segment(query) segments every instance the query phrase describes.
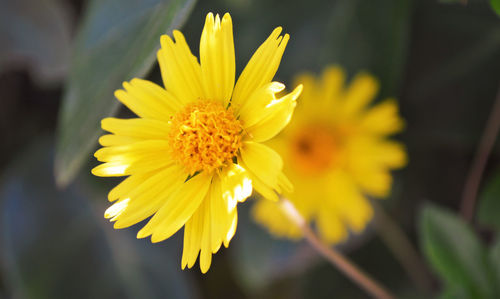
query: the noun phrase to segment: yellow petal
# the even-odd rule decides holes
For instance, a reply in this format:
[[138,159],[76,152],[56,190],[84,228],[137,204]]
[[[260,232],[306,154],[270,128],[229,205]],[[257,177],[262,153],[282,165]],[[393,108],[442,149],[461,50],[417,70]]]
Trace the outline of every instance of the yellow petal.
[[324,209],[318,209],[316,219],[316,226],[319,234],[322,240],[329,244],[336,244],[341,242],[345,240],[348,236],[346,226],[341,220],[339,214],[338,216],[338,211],[322,208]]
[[221,184],[219,176],[214,176],[211,187],[208,197],[210,209],[211,219],[211,249],[213,253],[216,253],[219,249],[223,239],[223,231],[226,229],[225,226],[227,215],[229,212],[228,204],[227,204],[222,196],[221,189]]
[[234,209],[228,216],[228,220],[230,220],[226,223],[229,224],[228,228],[225,235],[223,242],[226,249],[229,245],[230,240],[232,239],[236,231],[237,225],[238,220],[237,209]]
[[360,121],[360,128],[365,131],[371,133],[383,135],[387,135],[399,132],[403,129],[404,125],[403,119],[399,117],[398,112],[398,106],[396,100],[386,100],[367,111],[362,117]]
[[330,184],[327,189],[330,200],[327,202],[332,206],[328,209],[333,209],[340,218],[342,222],[355,232],[359,232],[364,229],[373,216],[373,211],[371,206],[365,197],[364,197],[356,183],[350,175],[344,171],[336,170],[329,177]]
[[356,75],[352,82],[347,89],[344,94],[341,108],[342,110],[342,116],[347,118],[352,117],[361,112],[368,104],[374,100],[375,96],[378,91],[379,87],[378,83],[374,77],[365,73],[361,73]]
[[241,158],[247,169],[263,182],[264,182],[269,186],[276,189],[278,180],[279,173],[281,172],[283,166],[283,162],[279,154],[270,148],[262,144],[253,142],[244,142],[242,147],[240,150]]
[[289,179],[281,172],[280,172],[278,176],[278,185],[280,189],[280,190],[277,191],[280,193],[285,193],[289,194],[293,192],[294,188],[293,185]]
[[131,137],[139,140],[152,139],[157,139],[166,140],[171,126],[166,122],[158,120],[141,118],[121,119],[109,117],[102,120],[101,123],[102,129],[120,136]]
[[316,102],[316,106],[319,111],[326,110],[331,113],[332,109],[336,108],[340,99],[341,94],[345,78],[345,74],[341,68],[337,66],[329,66],[323,71],[317,92],[318,97],[316,101],[313,99],[308,100],[311,102]]
[[299,85],[295,90],[279,99],[272,102],[266,107],[266,113],[262,113],[263,117],[259,118],[252,126],[247,128],[248,136],[250,136],[251,140],[257,142],[261,142],[266,141],[277,135],[290,121],[296,105],[296,101],[302,90],[302,85]]
[[[250,171],[248,171],[248,174],[252,182],[252,188],[256,191],[263,197],[269,200],[274,201],[278,201],[279,199],[278,195],[276,193],[274,188],[279,186],[271,186],[267,183],[264,182],[260,179],[254,174]],[[249,169],[245,164],[243,161],[238,161],[238,162],[243,168],[248,169]]]
[[[117,161],[121,161],[127,164],[131,162],[139,159],[145,156],[149,156],[158,153],[166,153],[169,149],[169,145],[168,141],[164,140],[146,140],[131,144],[119,146],[104,147],[97,150],[93,155],[100,161],[106,162]],[[165,159],[171,160],[168,155],[164,155]]]
[[222,196],[227,206],[226,209],[230,211],[235,208],[237,203],[245,201],[252,193],[252,182],[247,171],[243,168],[235,163],[223,170],[221,177],[221,184]]
[[398,142],[389,141],[385,141],[379,143],[374,151],[374,158],[379,162],[385,165],[390,168],[394,169],[404,167],[407,163],[407,158],[406,151],[404,145]]
[[[222,196],[221,190],[223,193],[229,186],[233,186],[233,189],[238,189],[238,186],[245,185],[245,180],[244,180],[238,184],[234,179],[230,179],[224,183],[224,187],[222,187],[221,179],[215,176],[213,182],[213,187],[210,193],[211,229],[211,247],[212,253],[216,253],[219,249],[222,243],[228,244],[231,239],[234,235],[236,229],[237,217],[237,213],[236,204],[238,200],[241,201],[248,196],[236,191],[233,198],[229,196]],[[224,177],[223,173],[220,177]]]
[[173,31],[175,42],[167,35],[163,35],[160,40],[161,44],[161,48],[158,52],[157,56],[164,84],[166,90],[174,95],[181,103],[185,104],[200,98],[205,98],[201,78],[201,68],[196,58],[191,52],[181,32],[177,31]]
[[235,81],[235,57],[231,16],[227,13],[223,16],[222,22],[217,14],[214,21],[213,13],[209,13],[206,18],[205,25],[201,36],[200,47],[200,57],[202,77],[207,98],[212,100],[219,101],[226,107],[231,97]]
[[249,97],[253,92],[267,83],[271,82],[278,68],[287,43],[289,39],[289,35],[279,36],[283,28],[277,27],[268,38],[256,51],[241,74],[235,86],[231,103],[236,109],[242,105]]
[[154,214],[162,206],[165,201],[176,189],[180,187],[183,182],[182,178],[179,174],[179,167],[170,167],[155,174],[147,179],[128,193],[130,200],[127,207],[115,220],[114,228],[124,228],[130,226],[139,222]]
[[124,82],[123,86],[125,90],[119,90],[115,91],[115,97],[132,111],[142,118],[149,118],[161,120],[166,120],[181,106],[178,100],[168,92],[159,86],[149,81],[136,78],[128,82]]
[[264,85],[256,90],[250,95],[249,99],[242,104],[236,112],[245,127],[250,127],[261,119],[265,117],[269,112],[268,106],[276,101],[275,94],[283,90],[286,86],[281,83],[277,82],[272,82]]
[[284,214],[280,206],[280,203],[264,199],[260,199],[253,205],[251,213],[253,218],[260,224],[266,227],[269,231],[272,234],[279,237],[286,237],[295,240],[300,239],[302,236],[301,229],[288,219],[287,215]]
[[210,266],[212,257],[211,234],[211,219],[213,216],[210,212],[210,204],[206,199],[200,206],[197,212],[201,214],[203,221],[203,232],[201,240],[200,253],[200,268],[202,273],[206,273]]
[[153,172],[149,173],[145,173],[135,174],[130,176],[125,179],[111,190],[108,194],[108,201],[114,201],[121,198],[122,199],[129,197],[130,191],[140,185],[144,181],[152,176],[157,172]]
[[195,263],[199,253],[201,246],[201,241],[203,230],[203,219],[200,218],[201,215],[195,213],[186,223],[184,230],[184,237],[183,252],[181,262],[181,266],[183,270],[186,267],[191,268]]
[[110,134],[106,134],[106,135],[101,136],[98,141],[103,146],[113,146],[128,145],[142,140],[144,139],[134,137],[119,135]]
[[205,174],[200,173],[187,181],[172,195],[167,199],[165,203],[146,225],[138,233],[138,238],[143,238],[152,235],[151,242],[158,242],[167,239],[181,228],[194,213],[206,195],[210,185],[211,177]]

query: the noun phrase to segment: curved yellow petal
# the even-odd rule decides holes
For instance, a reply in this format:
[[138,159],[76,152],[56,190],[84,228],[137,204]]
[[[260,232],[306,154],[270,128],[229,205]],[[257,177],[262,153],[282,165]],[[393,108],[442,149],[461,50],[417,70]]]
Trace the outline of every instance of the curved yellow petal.
[[159,86],[149,81],[136,78],[128,82],[124,82],[123,85],[124,89],[116,90],[114,94],[116,98],[137,115],[143,118],[150,118],[160,120],[167,120],[180,106],[179,101],[171,94]]
[[242,105],[254,91],[272,80],[278,68],[287,43],[289,39],[289,35],[279,36],[283,28],[277,27],[268,38],[256,51],[241,74],[235,86],[231,103],[236,109]]
[[270,106],[275,105],[276,99],[275,94],[281,91],[285,88],[284,84],[277,82],[272,82],[266,84],[259,88],[255,90],[245,102],[236,110],[236,114],[242,122],[245,128],[250,127],[255,124],[260,120],[266,117],[271,111]]
[[223,102],[226,107],[231,97],[235,81],[235,59],[233,35],[232,22],[230,15],[226,12],[221,21],[218,14],[214,19],[213,13],[209,13],[206,18],[205,25],[201,36],[200,47],[200,58],[202,78],[206,97],[211,100]]
[[275,190],[278,185],[278,177],[283,167],[283,162],[279,154],[267,146],[259,143],[251,142],[244,142],[240,152],[241,159],[244,163],[247,169],[263,182]]
[[201,77],[201,68],[196,58],[191,52],[181,32],[175,30],[173,33],[175,39],[175,43],[169,36],[165,35],[161,36],[161,49],[158,51],[157,56],[165,88],[169,92],[173,94],[180,103],[185,104],[200,98],[204,98],[205,94],[203,88]]
[[259,118],[254,124],[246,129],[252,141],[257,142],[263,142],[268,140],[275,136],[285,128],[290,121],[296,106],[296,100],[299,96],[302,90],[302,85],[298,85],[295,90],[279,99],[272,102],[266,107],[266,113],[263,113],[263,117]]
[[200,173],[184,183],[167,199],[165,203],[143,228],[139,231],[137,237],[142,238],[152,235],[151,238],[152,242],[158,242],[164,240],[172,235],[180,229],[188,220],[198,208],[208,192],[211,180],[210,176],[206,174]]

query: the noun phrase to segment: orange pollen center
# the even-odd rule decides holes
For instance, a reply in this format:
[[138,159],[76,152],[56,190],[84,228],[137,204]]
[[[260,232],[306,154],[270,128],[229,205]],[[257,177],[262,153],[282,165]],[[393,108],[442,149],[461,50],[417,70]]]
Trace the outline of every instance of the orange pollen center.
[[291,156],[294,162],[293,165],[301,173],[309,175],[321,173],[330,168],[336,161],[339,149],[339,141],[336,135],[332,129],[326,126],[318,125],[313,125],[302,128],[292,139]]
[[192,175],[197,172],[202,171],[212,172],[214,170],[227,165],[236,155],[242,144],[242,136],[243,128],[241,122],[235,118],[234,114],[231,108],[225,109],[221,103],[206,100],[202,100],[188,104],[185,108],[174,115],[171,119],[171,130],[169,136],[169,141],[172,151],[173,158],[183,165],[188,173]]

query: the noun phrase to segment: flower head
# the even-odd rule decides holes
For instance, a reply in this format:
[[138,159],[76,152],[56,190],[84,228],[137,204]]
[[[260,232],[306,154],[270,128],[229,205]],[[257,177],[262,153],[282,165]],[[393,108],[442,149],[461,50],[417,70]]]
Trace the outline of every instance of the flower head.
[[209,13],[201,36],[200,47],[200,63],[191,52],[181,32],[173,31],[174,42],[169,36],[162,36],[158,59],[165,88],[145,80],[135,79],[123,84],[124,89],[115,91],[115,96],[139,118],[125,119],[107,118],[102,120],[102,128],[110,133],[98,139],[102,147],[94,155],[102,163],[91,171],[96,176],[128,176],[122,182],[109,192],[108,199],[115,202],[104,214],[114,222],[114,228],[125,228],[152,216],[149,221],[138,233],[138,238],[151,237],[152,243],[167,239],[184,226],[184,246],[182,258],[182,268],[193,266],[199,254],[202,273],[210,268],[212,254],[218,251],[222,243],[227,247],[236,230],[237,220],[236,204],[248,198],[254,189],[267,198],[277,200],[277,192],[291,189],[291,185],[282,172],[283,161],[276,152],[260,143],[273,137],[288,124],[302,88],[298,87],[292,92],[281,97],[275,97],[285,86],[272,80],[277,70],[289,36],[280,36],[281,28],[276,28],[265,42],[255,52],[235,84],[235,59],[231,17],[226,13],[222,19]]
[[[383,198],[388,195],[392,182],[390,171],[405,166],[407,157],[402,144],[388,139],[389,135],[399,132],[403,127],[403,120],[399,117],[396,101],[388,99],[376,105],[370,106],[378,90],[378,83],[373,77],[365,73],[358,74],[348,86],[344,88],[344,73],[339,67],[327,67],[320,79],[306,73],[298,78],[304,85],[304,91],[292,122],[279,136],[272,141],[272,145],[282,156],[285,162],[284,173],[289,177],[295,188],[294,194],[286,194],[306,220],[313,222],[323,240],[330,243],[336,243],[346,239],[349,231],[356,232],[362,231],[373,216],[373,210],[366,196]],[[297,238],[301,237],[301,231],[283,215],[278,205],[273,202],[258,201],[254,207],[253,212],[254,218],[276,235]]]

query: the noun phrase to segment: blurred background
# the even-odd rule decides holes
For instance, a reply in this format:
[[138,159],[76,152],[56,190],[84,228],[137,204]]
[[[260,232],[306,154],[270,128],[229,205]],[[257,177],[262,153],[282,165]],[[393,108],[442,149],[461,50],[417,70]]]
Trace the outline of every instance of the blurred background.
[[[205,0],[0,0],[0,298],[368,298],[365,293],[314,252],[307,243],[274,239],[248,217],[252,199],[239,206],[239,228],[230,246],[216,254],[208,273],[202,276],[197,265],[191,270],[181,271],[182,233],[158,244],[134,237],[142,224],[116,231],[102,216],[108,205],[106,194],[119,180],[92,177],[89,170],[98,163],[92,155],[101,134],[99,119],[112,114],[130,115],[111,94],[124,81],[138,76],[162,84],[155,57],[161,34],[181,29],[196,57],[205,14],[230,12],[233,20],[238,75],[255,50],[276,26],[282,26],[291,37],[276,79],[290,84],[294,74],[304,71],[320,72],[327,64],[339,64],[351,76],[364,69],[379,78],[382,87],[377,99],[393,97],[398,100],[407,129],[396,137],[407,145],[410,162],[406,168],[396,172],[391,197],[382,203],[385,212],[403,231],[417,249],[432,285],[427,289],[416,286],[372,224],[364,234],[339,247],[356,263],[400,298],[499,298],[500,248],[496,234],[500,227],[497,215],[500,210],[500,147],[494,146],[483,174],[474,223],[468,224],[458,214],[470,167],[496,98],[500,81],[500,19],[494,9],[499,1],[369,0],[288,0]],[[430,203],[434,210],[422,218],[421,210]]]

